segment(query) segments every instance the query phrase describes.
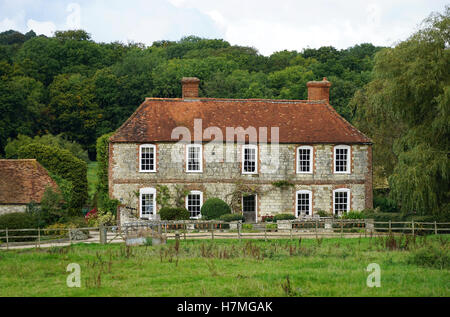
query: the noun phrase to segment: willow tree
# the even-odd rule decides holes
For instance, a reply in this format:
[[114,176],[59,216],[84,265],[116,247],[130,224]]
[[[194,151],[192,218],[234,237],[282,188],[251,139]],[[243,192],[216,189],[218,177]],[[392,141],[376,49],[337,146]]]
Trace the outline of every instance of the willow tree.
[[449,156],[450,122],[450,7],[446,6],[444,14],[434,13],[422,23],[420,30],[393,48],[384,49],[376,55],[372,81],[356,94],[352,101],[352,105],[357,106],[356,124],[374,140],[374,164],[388,176],[392,196],[400,205],[403,211],[424,214],[449,215],[449,194],[450,173]]

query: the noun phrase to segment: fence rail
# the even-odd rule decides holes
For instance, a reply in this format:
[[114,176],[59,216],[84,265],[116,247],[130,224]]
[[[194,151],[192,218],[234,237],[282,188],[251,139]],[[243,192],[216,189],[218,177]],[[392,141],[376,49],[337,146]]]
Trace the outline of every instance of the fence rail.
[[123,242],[129,236],[143,229],[147,229],[162,236],[166,239],[212,239],[223,238],[246,239],[257,239],[294,238],[304,236],[342,236],[384,234],[437,234],[450,233],[450,222],[380,221],[374,221],[370,219],[354,219],[313,218],[309,219],[279,221],[275,223],[268,222],[252,224],[243,223],[239,221],[233,222],[196,220],[192,221],[142,221],[130,223],[120,226],[108,226],[77,228],[37,228],[15,229],[0,229],[0,248],[7,248],[26,245],[38,247],[52,245],[71,244],[75,242],[100,243]]

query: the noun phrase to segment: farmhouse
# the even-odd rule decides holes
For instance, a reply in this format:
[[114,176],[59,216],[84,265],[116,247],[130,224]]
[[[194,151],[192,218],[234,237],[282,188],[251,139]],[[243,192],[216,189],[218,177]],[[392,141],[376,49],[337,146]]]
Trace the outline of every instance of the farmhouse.
[[261,221],[263,217],[287,212],[298,217],[313,216],[322,211],[331,215],[372,207],[372,145],[371,140],[342,118],[329,103],[329,91],[331,84],[325,77],[322,81],[307,82],[308,100],[221,99],[199,97],[199,78],[182,78],[182,98],[146,98],[134,113],[110,138],[109,153],[109,185],[110,197],[118,199],[126,206],[137,209],[139,218],[154,218],[160,207],[157,203],[160,185],[167,186],[172,198],[181,192],[185,194],[185,205],[194,220],[201,217],[200,209],[204,201],[211,197],[219,197],[231,205],[235,212],[242,212],[248,221]]
[[57,189],[57,185],[49,175],[45,168],[34,159],[0,159],[0,215],[3,214],[18,212],[25,212],[27,205],[32,202],[36,203],[40,203],[47,185]]

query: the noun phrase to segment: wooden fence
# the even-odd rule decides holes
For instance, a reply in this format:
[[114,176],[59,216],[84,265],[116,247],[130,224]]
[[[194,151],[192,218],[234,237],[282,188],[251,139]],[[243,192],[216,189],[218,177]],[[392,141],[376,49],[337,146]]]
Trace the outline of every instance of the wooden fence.
[[364,236],[376,234],[399,234],[399,233],[416,235],[421,234],[450,234],[450,223],[403,221],[405,222],[380,222],[369,219],[358,220],[326,218],[310,218],[312,219],[290,220],[280,221],[276,223],[264,222],[266,223],[248,224],[240,222],[206,221],[202,220],[188,221],[141,221],[124,225],[120,227],[116,226],[103,227],[36,229],[0,229],[0,248],[8,249],[13,246],[19,246],[23,245],[36,247],[53,245],[67,245],[75,242],[94,243],[100,243],[123,242],[127,236],[141,229],[149,229],[163,236],[167,239],[212,239],[223,238],[246,239],[266,239],[308,237],[306,236],[325,237]]

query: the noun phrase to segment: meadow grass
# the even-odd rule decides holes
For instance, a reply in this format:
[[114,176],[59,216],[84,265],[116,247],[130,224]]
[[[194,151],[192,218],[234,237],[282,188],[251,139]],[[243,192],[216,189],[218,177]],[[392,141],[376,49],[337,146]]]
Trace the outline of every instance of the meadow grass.
[[[423,237],[398,239],[393,242],[387,238],[342,238],[290,240],[221,240],[207,241],[193,240],[169,241],[167,245],[127,247],[123,244],[99,245],[78,244],[67,247],[56,247],[45,249],[19,250],[4,251],[0,253],[0,296],[449,296],[450,277],[448,236]],[[81,267],[81,288],[66,287],[66,268],[69,263],[78,263]],[[366,282],[369,273],[365,271],[369,263],[378,263],[381,268],[381,288],[368,288]]]

